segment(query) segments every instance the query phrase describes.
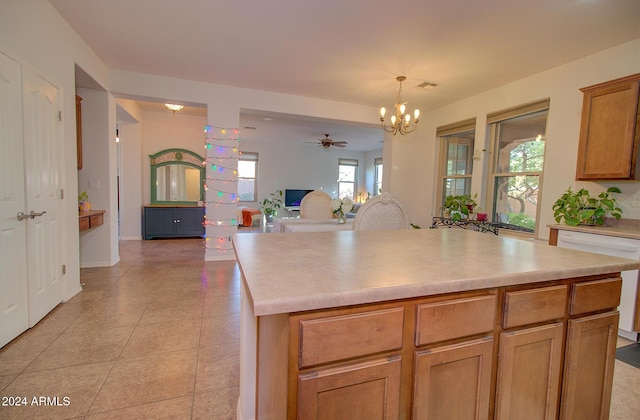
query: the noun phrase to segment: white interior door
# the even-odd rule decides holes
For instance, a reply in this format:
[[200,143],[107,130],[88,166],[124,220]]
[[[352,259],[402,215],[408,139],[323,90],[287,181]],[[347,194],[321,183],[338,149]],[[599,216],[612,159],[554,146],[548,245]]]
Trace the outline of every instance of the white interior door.
[[26,194],[26,208],[28,213],[34,215],[27,222],[28,276],[29,326],[33,326],[62,300],[62,266],[60,248],[62,204],[60,186],[61,151],[63,147],[61,143],[58,92],[56,87],[31,71],[23,70],[23,103],[24,151]]
[[27,256],[26,239],[26,220],[18,221],[17,214],[25,211],[23,146],[22,122],[21,75],[20,65],[6,56],[0,53],[0,348],[28,328]]

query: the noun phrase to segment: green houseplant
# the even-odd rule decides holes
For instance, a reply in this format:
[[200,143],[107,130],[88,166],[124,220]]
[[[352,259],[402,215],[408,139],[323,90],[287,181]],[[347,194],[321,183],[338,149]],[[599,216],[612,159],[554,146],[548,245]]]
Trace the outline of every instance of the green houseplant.
[[270,195],[261,201],[260,205],[260,209],[265,215],[267,221],[272,222],[274,217],[277,213],[279,208],[281,208],[283,203],[282,200],[283,193],[282,190],[277,190],[269,194]]
[[443,212],[445,217],[450,217],[454,221],[459,221],[464,217],[468,217],[473,211],[473,209],[477,204],[475,200],[476,194],[473,198],[469,195],[447,195],[443,204]]
[[610,187],[604,192],[595,197],[590,196],[589,191],[583,188],[577,191],[572,191],[570,187],[556,200],[553,206],[554,218],[558,224],[564,219],[564,223],[572,226],[576,226],[580,224],[593,225],[603,225],[605,217],[609,215],[619,220],[622,215],[622,210],[617,206],[617,202],[615,198],[612,194],[621,192],[619,188],[615,187]]

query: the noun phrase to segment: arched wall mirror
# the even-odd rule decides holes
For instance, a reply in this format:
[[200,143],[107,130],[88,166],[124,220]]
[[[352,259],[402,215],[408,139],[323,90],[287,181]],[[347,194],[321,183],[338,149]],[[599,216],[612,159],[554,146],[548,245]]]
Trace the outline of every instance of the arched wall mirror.
[[205,169],[202,157],[195,153],[185,149],[172,148],[163,150],[150,156],[151,204],[170,204],[197,205],[199,201],[204,201],[204,189]]

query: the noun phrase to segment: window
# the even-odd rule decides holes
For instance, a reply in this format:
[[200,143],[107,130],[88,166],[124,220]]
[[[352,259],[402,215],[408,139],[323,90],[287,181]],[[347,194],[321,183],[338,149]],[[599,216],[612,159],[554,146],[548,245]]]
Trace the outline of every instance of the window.
[[473,155],[475,136],[475,118],[437,128],[437,136],[441,138],[441,148],[440,169],[439,198],[438,207],[441,208],[446,196],[451,195],[470,195],[471,189],[471,182],[473,170]]
[[341,198],[348,197],[355,201],[355,193],[357,190],[357,182],[358,160],[350,159],[339,159],[338,190],[338,197]]
[[508,228],[531,233],[535,232],[538,218],[538,201],[542,180],[544,161],[546,126],[549,103],[548,99],[515,109],[488,115],[487,122],[491,124],[493,160],[488,182],[488,187],[492,201],[492,221],[502,223]]
[[382,189],[383,164],[382,158],[375,158],[374,161],[374,186],[373,195],[377,195],[381,193]]
[[239,201],[244,202],[252,202],[256,201],[257,187],[256,178],[258,159],[258,153],[242,152],[240,155],[238,162],[238,193]]

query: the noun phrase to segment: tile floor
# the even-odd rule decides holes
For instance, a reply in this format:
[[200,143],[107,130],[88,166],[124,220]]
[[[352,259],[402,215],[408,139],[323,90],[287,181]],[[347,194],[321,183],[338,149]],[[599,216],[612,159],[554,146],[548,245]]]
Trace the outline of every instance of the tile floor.
[[[235,261],[204,262],[201,239],[181,239],[177,240],[125,241],[120,244],[121,262],[114,267],[81,269],[81,279],[84,290],[66,303],[60,305],[37,325],[0,350],[0,397],[27,397],[29,407],[0,407],[0,419],[40,418],[133,419],[147,418],[200,419],[234,419],[239,386],[239,294],[240,274]],[[623,420],[640,418],[640,370],[616,360],[610,419]],[[33,397],[58,397],[59,406],[31,405]],[[619,346],[632,343],[621,338]]]
[[[60,305],[37,325],[0,350],[0,397],[27,397],[30,406],[33,397],[59,397],[59,406],[0,407],[0,419],[39,418],[137,419],[141,418],[210,419],[234,419],[238,395],[239,375],[239,271],[235,262],[205,262],[201,239],[126,241],[121,243],[119,264],[109,268],[81,269],[81,279],[84,290],[66,303]],[[65,406],[64,396],[69,398],[69,404]]]

